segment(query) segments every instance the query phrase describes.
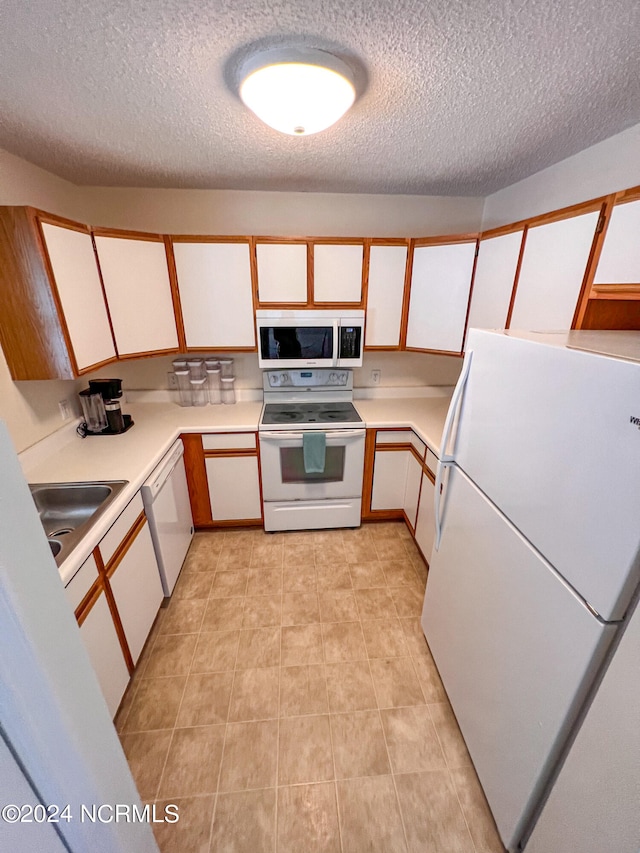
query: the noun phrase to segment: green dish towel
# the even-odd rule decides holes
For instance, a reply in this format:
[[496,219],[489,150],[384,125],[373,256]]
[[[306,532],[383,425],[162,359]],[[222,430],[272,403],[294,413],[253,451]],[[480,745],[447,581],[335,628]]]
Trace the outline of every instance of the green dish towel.
[[325,469],[326,445],[326,436],[324,432],[313,432],[303,432],[303,457],[305,473],[322,473]]

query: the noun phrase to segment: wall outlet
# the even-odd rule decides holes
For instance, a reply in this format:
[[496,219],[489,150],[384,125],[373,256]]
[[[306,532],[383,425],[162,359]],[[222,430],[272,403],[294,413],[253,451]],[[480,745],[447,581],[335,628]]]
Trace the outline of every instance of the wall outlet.
[[167,374],[168,389],[173,390],[178,388],[178,384],[177,380],[178,378],[173,371],[169,371]]
[[381,369],[372,369],[371,372],[371,381],[373,385],[380,385],[381,379]]
[[72,411],[70,402],[68,399],[64,399],[59,402],[59,410],[62,421],[66,421],[72,418]]

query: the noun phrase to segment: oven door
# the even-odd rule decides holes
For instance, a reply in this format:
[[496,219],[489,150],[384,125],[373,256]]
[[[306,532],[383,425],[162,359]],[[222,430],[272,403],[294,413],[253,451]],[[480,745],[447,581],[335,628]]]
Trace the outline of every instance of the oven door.
[[259,433],[263,497],[265,501],[303,500],[331,498],[356,498],[362,496],[365,435],[364,428],[326,431],[326,449],[325,468],[322,473],[305,473],[303,454],[303,431],[264,431]]
[[338,345],[338,321],[319,318],[307,318],[273,319],[257,319],[258,347],[258,367],[263,368],[282,368],[331,367],[336,365]]

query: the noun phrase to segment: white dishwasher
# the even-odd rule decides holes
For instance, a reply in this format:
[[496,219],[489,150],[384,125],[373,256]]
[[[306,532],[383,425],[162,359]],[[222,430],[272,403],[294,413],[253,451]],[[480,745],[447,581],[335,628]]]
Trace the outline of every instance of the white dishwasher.
[[183,457],[184,449],[182,441],[178,439],[142,487],[141,492],[155,550],[165,596],[171,595],[181,569],[194,532],[185,468]]

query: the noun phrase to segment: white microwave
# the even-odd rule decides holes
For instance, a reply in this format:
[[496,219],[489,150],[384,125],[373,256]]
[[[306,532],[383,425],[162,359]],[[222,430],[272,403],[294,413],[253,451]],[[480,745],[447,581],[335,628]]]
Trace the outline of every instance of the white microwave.
[[257,310],[256,317],[259,368],[343,367],[358,367],[362,365],[364,341],[364,310],[305,310]]

